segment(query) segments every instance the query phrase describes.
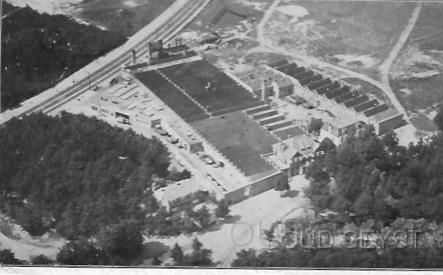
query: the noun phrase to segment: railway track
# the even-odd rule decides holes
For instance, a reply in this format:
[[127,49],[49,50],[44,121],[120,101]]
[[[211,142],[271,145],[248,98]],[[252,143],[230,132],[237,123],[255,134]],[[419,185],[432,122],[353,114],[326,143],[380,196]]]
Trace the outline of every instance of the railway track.
[[117,74],[120,70],[122,66],[130,64],[132,59],[131,54],[132,50],[136,50],[138,57],[147,53],[147,46],[150,41],[162,39],[166,42],[187,25],[202,9],[210,0],[198,0],[196,1],[191,1],[191,4],[187,7],[179,11],[170,22],[162,26],[152,34],[144,39],[128,50],[121,54],[111,62],[92,73],[87,77],[65,89],[57,94],[15,116],[20,118],[28,115],[34,112],[50,113],[68,102],[84,93],[90,89],[90,87]]

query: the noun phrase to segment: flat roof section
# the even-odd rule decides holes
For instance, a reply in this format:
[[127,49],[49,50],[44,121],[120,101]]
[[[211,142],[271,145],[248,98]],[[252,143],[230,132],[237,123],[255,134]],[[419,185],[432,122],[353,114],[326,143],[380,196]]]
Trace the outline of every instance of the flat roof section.
[[272,135],[241,111],[226,114],[222,117],[209,118],[191,123],[193,127],[235,165],[247,176],[275,170],[274,168],[262,158],[260,154],[267,154],[272,152],[272,145],[278,142]]
[[163,77],[162,75],[155,71],[148,71],[134,75],[140,81],[162,100],[166,104],[180,116],[185,120],[189,122],[194,120],[203,118],[208,117],[203,110]]
[[273,68],[277,68],[284,65],[288,64],[290,62],[286,59],[281,59],[283,60],[278,60],[278,61],[267,64],[268,66]]
[[228,75],[210,63],[204,60],[201,60],[192,62],[175,65],[159,69],[170,80],[186,92],[186,93],[210,112],[214,112],[222,110],[241,109],[245,109],[250,106],[259,102],[259,99],[254,98],[252,94]]
[[301,128],[297,126],[292,125],[275,131],[273,133],[281,139],[283,140],[299,135],[303,134],[304,132]]
[[401,115],[403,115],[397,111],[397,110],[393,108],[389,108],[389,109],[375,115],[372,117],[378,122],[380,122],[393,117]]

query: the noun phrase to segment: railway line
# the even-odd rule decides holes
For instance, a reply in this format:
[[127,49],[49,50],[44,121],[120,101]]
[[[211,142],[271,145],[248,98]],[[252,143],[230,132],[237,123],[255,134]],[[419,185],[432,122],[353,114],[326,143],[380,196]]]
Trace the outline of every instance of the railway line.
[[62,91],[15,116],[20,118],[28,115],[34,112],[38,112],[49,113],[57,109],[68,102],[89,90],[93,86],[101,82],[114,76],[120,71],[122,66],[130,64],[132,59],[131,54],[132,50],[136,50],[138,57],[147,53],[147,44],[151,41],[162,39],[166,42],[186,26],[193,18],[199,14],[204,7],[208,4],[210,0],[194,0],[189,2],[189,4],[182,9],[171,18],[168,23],[161,26],[155,31],[131,48],[118,56],[113,60],[92,73],[87,77],[70,86]]

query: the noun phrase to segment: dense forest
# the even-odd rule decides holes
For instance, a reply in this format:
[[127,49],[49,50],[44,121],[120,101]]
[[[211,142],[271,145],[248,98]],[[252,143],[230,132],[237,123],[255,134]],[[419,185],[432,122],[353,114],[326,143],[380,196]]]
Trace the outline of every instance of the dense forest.
[[281,247],[275,249],[258,252],[254,250],[243,250],[237,254],[237,258],[232,262],[232,266],[237,267],[309,267],[313,268],[318,267],[331,267],[342,268],[346,267],[371,268],[443,268],[443,249],[434,248],[422,249],[406,248],[398,249],[387,249],[381,250],[356,248],[352,249],[348,248],[308,249],[298,247],[290,249]]
[[120,45],[127,39],[122,35],[116,32],[103,31],[95,27],[80,24],[63,15],[56,15],[40,14],[28,7],[22,8],[15,7],[3,1],[4,18],[2,24],[2,73],[1,77],[2,89],[2,108],[14,108],[21,102],[51,87],[100,56]]
[[13,218],[27,231],[33,235],[41,235],[50,229],[54,229],[69,240],[96,235],[104,228],[126,220],[136,220],[138,225],[150,229],[149,215],[158,211],[158,204],[152,195],[151,184],[152,175],[168,177],[169,154],[164,146],[156,139],[147,139],[130,131],[125,131],[93,118],[63,113],[58,117],[49,117],[42,114],[34,114],[22,120],[14,119],[6,123],[0,131],[0,200],[1,210]]
[[324,157],[313,162],[307,170],[307,176],[310,180],[310,186],[305,190],[315,209],[319,212],[327,209],[336,211],[343,219],[352,218],[357,224],[371,218],[387,224],[400,217],[415,219],[425,218],[431,221],[443,222],[443,134],[438,134],[415,144],[410,144],[408,148],[398,145],[398,140],[394,133],[390,133],[379,138],[370,127],[354,135],[350,135],[338,149],[328,151]]
[[[275,239],[274,225],[270,230],[264,230],[265,237],[272,242],[277,241],[277,246],[260,251],[246,250],[237,253],[237,258],[232,262],[232,266],[273,267],[326,267],[397,268],[443,268],[443,253],[441,233],[443,222],[443,133],[439,133],[415,144],[411,143],[408,147],[399,146],[397,137],[393,132],[380,137],[376,135],[372,127],[367,127],[354,134],[349,135],[343,144],[337,148],[329,147],[324,157],[316,159],[307,169],[307,176],[311,183],[304,192],[310,199],[316,213],[329,213],[327,218],[318,215],[311,220],[297,221],[285,221],[286,228],[293,230],[325,230],[329,232],[343,232],[347,230],[369,232],[414,232],[409,230],[418,230],[417,243],[411,246],[409,237],[401,236],[391,236],[375,248],[359,247],[352,248],[346,247],[321,248],[315,242],[305,247],[298,245],[292,248],[285,247],[284,240]],[[435,118],[435,122],[443,131],[443,107]],[[283,235],[288,240],[294,240],[290,235]],[[377,243],[382,239],[378,238]]]

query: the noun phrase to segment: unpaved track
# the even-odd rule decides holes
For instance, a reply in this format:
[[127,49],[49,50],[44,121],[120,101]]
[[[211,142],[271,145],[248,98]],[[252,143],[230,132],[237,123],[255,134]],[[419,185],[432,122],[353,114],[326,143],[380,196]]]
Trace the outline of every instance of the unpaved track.
[[384,91],[389,98],[396,109],[405,114],[405,118],[407,118],[407,114],[405,110],[401,104],[398,100],[390,85],[389,77],[389,73],[391,68],[399,53],[404,46],[410,35],[416,23],[420,13],[422,7],[422,3],[418,2],[405,28],[399,37],[398,41],[392,49],[388,57],[382,64],[379,68],[380,73],[381,77],[381,82],[386,88]]
[[264,29],[266,24],[274,13],[275,9],[277,8],[281,1],[282,0],[274,0],[274,2],[268,8],[265,12],[263,17],[262,19],[257,26],[257,39],[260,44],[264,44],[265,42],[264,33]]
[[358,78],[371,84],[382,90],[389,99],[394,108],[404,115],[404,119],[408,120],[408,114],[397,98],[389,83],[389,72],[391,67],[407,40],[415,25],[421,10],[422,4],[418,2],[405,28],[399,37],[397,42],[390,52],[388,57],[379,68],[381,76],[381,81],[378,81],[368,76],[343,67],[325,62],[314,57],[309,57],[295,54],[292,52],[280,47],[274,46],[265,36],[265,26],[274,13],[281,0],[275,0],[265,13],[265,15],[262,20],[257,26],[257,39],[260,44],[259,46],[250,50],[248,54],[261,51],[267,51],[279,54],[284,54],[293,57],[295,60],[306,64],[330,69],[334,71],[342,73],[351,77]]

